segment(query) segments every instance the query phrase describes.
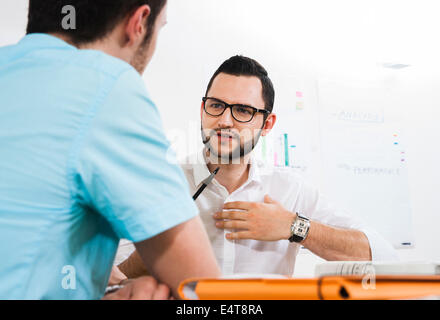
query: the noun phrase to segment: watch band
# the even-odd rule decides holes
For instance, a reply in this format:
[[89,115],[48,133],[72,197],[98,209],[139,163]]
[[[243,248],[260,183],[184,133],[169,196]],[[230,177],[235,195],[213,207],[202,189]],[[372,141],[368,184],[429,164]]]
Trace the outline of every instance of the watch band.
[[308,218],[301,216],[297,213],[297,217],[291,226],[291,235],[289,239],[290,242],[294,242],[298,243],[304,241],[307,237],[310,226],[310,221]]

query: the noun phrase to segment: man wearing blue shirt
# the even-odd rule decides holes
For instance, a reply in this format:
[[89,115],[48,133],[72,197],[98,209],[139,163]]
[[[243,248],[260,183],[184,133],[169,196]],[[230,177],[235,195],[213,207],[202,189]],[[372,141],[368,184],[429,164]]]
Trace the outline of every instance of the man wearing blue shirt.
[[[169,162],[169,144],[165,137],[157,108],[151,100],[140,76],[153,55],[159,31],[166,22],[166,0],[100,0],[88,1],[30,0],[27,34],[17,45],[0,48],[0,243],[0,299],[97,299],[103,296],[119,240],[123,237],[134,242],[147,268],[158,281],[169,286],[175,296],[179,282],[189,277],[200,276],[214,277],[219,275],[219,270],[181,169]],[[119,298],[162,298],[166,295],[166,287],[157,286],[155,280],[145,278],[128,284]],[[146,290],[142,283],[148,284],[152,290]]]

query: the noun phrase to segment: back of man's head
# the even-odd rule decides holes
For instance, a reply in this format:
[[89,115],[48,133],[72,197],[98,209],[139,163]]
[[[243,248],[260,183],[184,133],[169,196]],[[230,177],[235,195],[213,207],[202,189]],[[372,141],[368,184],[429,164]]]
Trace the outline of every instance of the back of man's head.
[[[29,0],[29,7],[27,33],[57,33],[68,37],[72,43],[79,45],[93,42],[103,38],[109,34],[127,15],[133,12],[141,6],[148,5],[151,10],[147,24],[148,31],[145,41],[148,41],[153,32],[155,22],[157,17],[166,4],[167,0]],[[75,23],[74,28],[66,27],[63,23],[63,19],[68,11],[70,14],[69,8],[74,9],[75,19]]]

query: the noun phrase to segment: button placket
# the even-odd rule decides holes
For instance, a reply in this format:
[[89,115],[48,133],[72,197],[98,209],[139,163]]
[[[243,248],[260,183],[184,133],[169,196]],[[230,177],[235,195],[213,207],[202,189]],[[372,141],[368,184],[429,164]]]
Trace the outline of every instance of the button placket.
[[[235,263],[235,248],[236,240],[231,240],[226,238],[226,234],[232,232],[229,230],[224,229],[223,240],[224,245],[223,250],[223,257],[224,255],[223,264],[223,272],[225,275],[229,275],[233,274]],[[228,198],[230,197],[226,197],[224,203],[234,201]]]

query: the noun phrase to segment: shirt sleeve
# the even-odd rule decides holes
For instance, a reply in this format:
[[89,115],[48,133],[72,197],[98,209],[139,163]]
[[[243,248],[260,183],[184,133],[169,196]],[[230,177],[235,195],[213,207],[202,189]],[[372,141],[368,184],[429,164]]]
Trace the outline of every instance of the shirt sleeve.
[[314,187],[304,181],[302,181],[297,203],[297,205],[303,213],[303,215],[311,219],[327,225],[341,228],[354,229],[363,232],[368,239],[371,251],[373,261],[395,261],[399,259],[396,251],[389,242],[378,233],[369,227],[362,219],[356,218],[351,215],[346,211],[338,208],[332,203]]
[[154,236],[192,218],[199,213],[190,196],[187,182],[164,133],[158,110],[147,94],[144,82],[133,69],[122,74],[103,99],[103,103],[91,115],[82,133],[83,137],[79,144],[76,165],[75,185],[78,199],[105,217],[119,237],[138,242]]

